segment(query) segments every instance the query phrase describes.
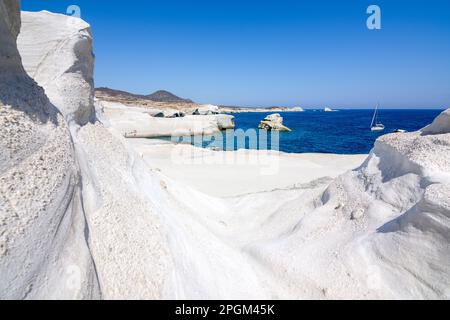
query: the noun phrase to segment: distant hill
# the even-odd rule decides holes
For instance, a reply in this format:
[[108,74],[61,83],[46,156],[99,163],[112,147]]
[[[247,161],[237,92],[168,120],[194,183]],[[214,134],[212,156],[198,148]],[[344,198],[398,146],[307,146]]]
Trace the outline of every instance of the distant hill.
[[175,95],[170,92],[164,90],[160,90],[148,95],[141,95],[130,93],[125,91],[117,90],[105,87],[96,88],[96,94],[101,95],[107,95],[111,97],[116,97],[133,99],[137,99],[148,100],[158,102],[172,102],[172,103],[176,102],[193,103],[193,100],[181,98]]
[[193,101],[188,99],[184,99],[177,96],[167,91],[163,90],[159,90],[147,96],[148,99],[153,101],[164,102],[183,102],[192,103]]

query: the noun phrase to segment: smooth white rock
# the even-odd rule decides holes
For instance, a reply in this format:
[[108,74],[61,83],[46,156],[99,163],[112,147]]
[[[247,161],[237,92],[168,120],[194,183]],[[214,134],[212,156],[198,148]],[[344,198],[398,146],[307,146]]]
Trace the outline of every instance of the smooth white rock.
[[433,123],[423,129],[422,128],[422,133],[426,135],[429,134],[443,134],[450,133],[450,109],[448,109],[444,111],[433,121]]
[[22,12],[22,29],[18,38],[18,47],[21,55],[26,57],[24,61],[24,66],[28,74],[41,86],[45,88],[47,95],[63,114],[69,123],[73,121],[77,124],[82,125],[93,119],[93,100],[94,96],[93,83],[93,76],[94,56],[92,50],[92,36],[89,24],[79,18],[44,11],[40,12]]

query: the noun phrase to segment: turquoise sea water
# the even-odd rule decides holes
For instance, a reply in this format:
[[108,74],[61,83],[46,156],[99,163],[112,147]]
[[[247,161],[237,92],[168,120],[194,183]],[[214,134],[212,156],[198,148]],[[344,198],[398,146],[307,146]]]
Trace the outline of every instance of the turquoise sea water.
[[[431,123],[443,110],[380,110],[379,119],[386,127],[385,131],[377,132],[371,132],[370,126],[374,110],[342,110],[334,112],[328,112],[308,110],[304,112],[281,113],[285,125],[293,130],[290,132],[279,132],[279,151],[291,153],[325,153],[348,154],[362,154],[369,153],[373,146],[376,139],[382,135],[398,129],[403,129],[409,131],[416,131]],[[235,115],[236,129],[257,129],[259,123],[268,113],[241,113]],[[202,142],[198,139],[193,143],[205,147],[220,146],[222,142],[212,142],[208,139]],[[224,132],[223,137],[224,150],[226,148],[227,136]],[[246,148],[261,148],[257,146],[246,143]],[[239,148],[235,144],[234,149]]]

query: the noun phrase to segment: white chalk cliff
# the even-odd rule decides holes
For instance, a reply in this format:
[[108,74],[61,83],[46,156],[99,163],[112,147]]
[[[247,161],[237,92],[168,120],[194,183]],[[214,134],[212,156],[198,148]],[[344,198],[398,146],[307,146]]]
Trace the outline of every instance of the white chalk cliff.
[[[82,38],[89,31],[85,28],[79,29],[79,23],[61,23],[74,18],[46,13],[26,14],[28,24],[42,31],[46,24],[53,32],[40,33],[40,37],[30,37],[28,44],[39,41],[43,34],[51,34],[52,40],[47,42],[50,54],[55,47],[64,49],[57,58],[65,63],[62,70],[47,69],[44,65],[52,65],[51,61],[34,59],[35,55],[46,56],[44,48],[37,45],[38,53],[28,48],[22,55],[37,79],[49,79],[48,72],[59,81],[43,81],[44,89],[54,95],[50,101],[42,89],[24,72],[15,43],[16,29],[11,29],[4,16],[1,20],[1,44],[8,43],[9,52],[2,52],[2,72],[1,103],[2,170],[1,175],[1,244],[2,248],[0,292],[2,298],[65,298],[74,299],[134,297],[159,298],[162,294],[160,271],[165,265],[164,239],[159,230],[150,205],[136,189],[137,184],[130,180],[133,176],[132,168],[120,141],[97,123],[77,127],[88,119],[92,104],[85,105],[92,95],[92,85],[87,91],[83,70],[92,70],[92,47]],[[66,33],[54,31],[58,27],[64,29],[70,27],[75,39],[81,39],[82,45],[77,41],[70,42],[74,47],[67,46]],[[11,13],[18,7],[16,1],[6,1],[7,10],[0,11]],[[20,24],[19,10],[10,15],[16,26]],[[126,228],[139,226],[149,232],[128,232]],[[125,279],[135,282],[135,287],[121,289]],[[114,263],[107,263],[102,260],[129,261],[128,267]],[[121,205],[113,205],[118,194],[127,199]],[[141,250],[146,251],[142,259],[130,258]],[[119,223],[130,211],[134,213],[127,223]],[[102,159],[92,166],[101,145]],[[108,221],[116,222],[116,229],[109,227]],[[66,100],[65,92],[77,93]],[[111,170],[106,178],[103,170]],[[66,121],[58,109],[65,112]],[[33,67],[33,62],[38,63],[40,68]],[[59,33],[63,38],[54,38]],[[142,269],[138,273],[133,267]],[[77,32],[84,35],[77,38]],[[113,242],[123,243],[117,246]]]
[[[18,2],[11,0],[0,1],[0,178],[0,298],[88,298],[99,297],[99,289],[97,284],[95,269],[84,234],[86,224],[82,209],[82,198],[79,171],[68,125],[54,104],[47,97],[44,92],[24,70],[16,44],[16,38],[20,29],[20,14]],[[70,285],[71,265],[78,265],[77,273],[80,279],[78,289]]]
[[[92,41],[88,25],[79,19],[50,13],[24,13],[21,28],[18,0],[0,0],[0,299],[137,299],[188,298],[192,299],[299,298],[438,298],[450,298],[450,134],[449,111],[444,112],[430,126],[419,132],[387,135],[378,140],[372,152],[361,168],[348,172],[331,182],[315,181],[292,189],[251,194],[229,199],[213,198],[166,177],[139,156],[113,124],[117,120],[99,107],[94,110],[92,72],[93,68]],[[15,41],[20,31],[20,55]]]
[[22,56],[26,57],[23,61],[24,68],[27,72],[45,91],[50,100],[56,105],[69,122],[73,121],[79,124],[86,124],[93,116],[93,67],[92,38],[89,25],[81,19],[59,15],[44,11],[39,13],[33,12],[21,12],[22,28],[18,38],[18,47]]
[[124,137],[131,138],[148,138],[178,136],[205,135],[212,135],[227,129],[233,129],[235,125],[233,116],[220,114],[189,115],[181,117],[168,117],[168,110],[157,110],[149,108],[135,107],[127,106],[116,102],[102,101],[98,100],[95,104],[97,109],[107,117],[112,127],[121,133]]

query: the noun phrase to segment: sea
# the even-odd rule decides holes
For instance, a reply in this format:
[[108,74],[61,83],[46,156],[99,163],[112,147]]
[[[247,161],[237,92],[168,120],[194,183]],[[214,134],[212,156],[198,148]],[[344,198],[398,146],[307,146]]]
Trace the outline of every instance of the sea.
[[[383,135],[398,129],[409,131],[416,131],[431,123],[443,110],[433,110],[429,109],[419,110],[396,110],[390,109],[379,110],[379,121],[385,125],[385,130],[373,132],[370,127],[374,111],[363,109],[359,110],[337,110],[333,112],[325,112],[321,110],[307,110],[303,112],[288,112],[280,113],[284,120],[284,125],[290,128],[291,132],[278,132],[274,141],[270,133],[266,133],[268,144],[250,143],[248,138],[245,143],[227,143],[227,139],[238,139],[229,133],[223,132],[221,139],[206,137],[199,139],[192,138],[191,143],[202,147],[228,150],[231,148],[235,150],[244,148],[249,149],[275,149],[288,153],[322,153],[345,154],[368,154],[373,147],[376,139]],[[261,120],[271,113],[234,113],[236,129],[246,132],[254,131],[259,138],[261,131],[257,129]],[[272,148],[272,141],[276,142]]]

